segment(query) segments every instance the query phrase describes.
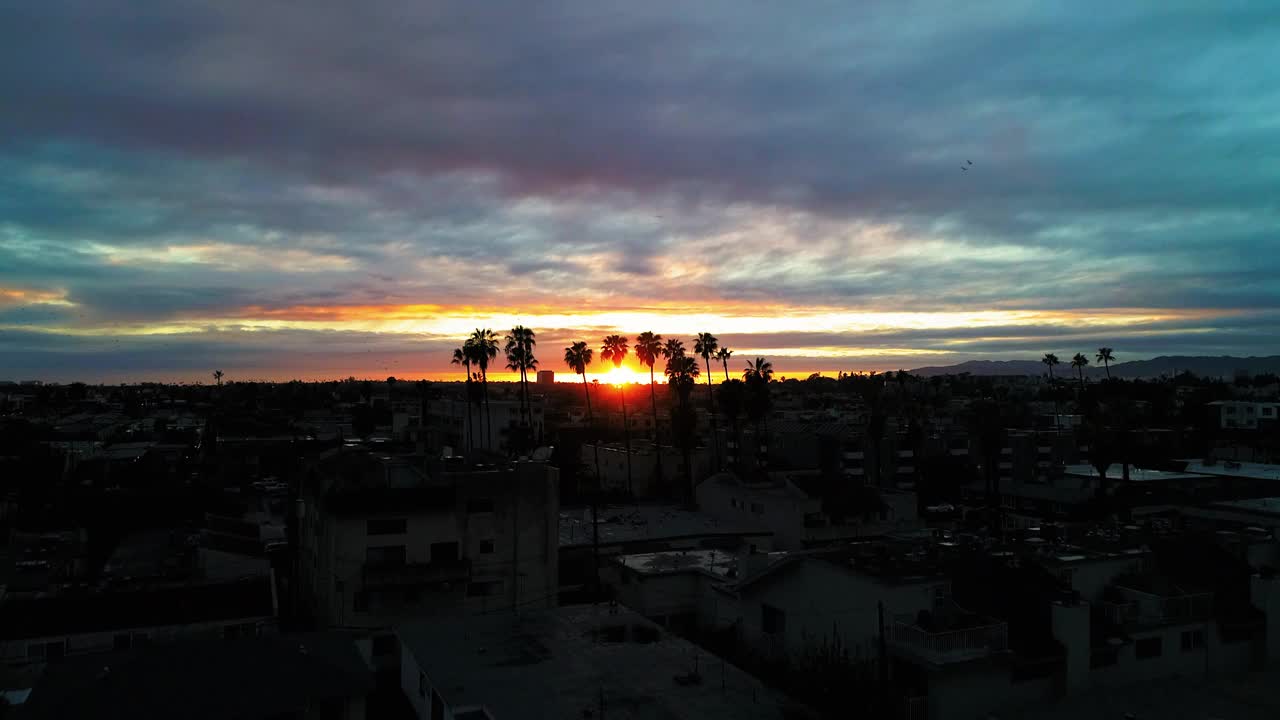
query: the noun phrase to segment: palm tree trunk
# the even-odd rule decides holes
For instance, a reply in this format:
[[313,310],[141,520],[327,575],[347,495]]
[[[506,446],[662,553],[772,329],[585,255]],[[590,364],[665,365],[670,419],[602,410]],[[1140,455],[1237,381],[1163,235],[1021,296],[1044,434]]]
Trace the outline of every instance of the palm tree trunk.
[[1109,361],[1104,358],[1104,368],[1108,381],[1111,377],[1109,371]]
[[660,443],[658,427],[658,412],[656,406],[656,391],[654,371],[654,366],[650,363],[650,368],[651,380],[650,384],[652,413],[653,419],[653,441],[654,445],[657,479],[659,485],[661,485],[664,479],[662,468],[662,453]]
[[708,403],[708,409],[711,420],[711,426],[713,443],[714,461],[714,467],[719,470],[722,466],[718,440],[717,421],[714,402],[714,396],[710,366],[710,356],[704,356],[707,370]]
[[599,568],[599,500],[602,484],[601,480],[598,450],[598,438],[594,438],[594,418],[590,401],[589,388],[584,370],[582,377],[588,414],[589,436],[593,436],[592,440],[595,465],[595,486],[592,493],[593,556],[594,595],[592,599],[599,600],[601,587]]
[[484,421],[482,430],[486,433],[484,440],[487,447],[492,441],[492,430],[489,400],[487,389],[487,368],[482,367],[481,372],[481,377],[482,395],[484,406]]
[[725,381],[728,382],[730,378],[729,377],[729,372],[727,366],[727,358],[722,361],[723,363],[725,377]]
[[632,462],[630,442],[629,425],[625,401],[625,384],[619,384],[619,390],[624,426],[624,441],[627,458],[627,489],[628,493],[634,495],[633,489]]

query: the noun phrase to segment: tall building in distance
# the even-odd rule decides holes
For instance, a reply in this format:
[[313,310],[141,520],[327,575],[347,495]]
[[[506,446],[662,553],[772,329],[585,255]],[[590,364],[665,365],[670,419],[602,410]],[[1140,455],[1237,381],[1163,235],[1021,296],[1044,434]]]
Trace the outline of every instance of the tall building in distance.
[[537,373],[537,377],[536,381],[539,386],[549,386],[555,383],[555,373],[551,370],[539,370]]

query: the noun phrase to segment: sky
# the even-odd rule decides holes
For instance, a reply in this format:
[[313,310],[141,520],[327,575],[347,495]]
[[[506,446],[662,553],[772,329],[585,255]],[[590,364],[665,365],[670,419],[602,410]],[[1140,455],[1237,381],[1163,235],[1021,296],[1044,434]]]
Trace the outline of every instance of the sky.
[[542,366],[565,374],[561,349],[571,341],[652,330],[671,337],[711,331],[741,359],[762,354],[783,374],[891,369],[1113,348],[1119,361],[1171,354],[1280,354],[1280,22],[1268,2],[941,2],[545,1],[529,2],[173,0],[144,5],[103,0],[0,2],[0,379],[207,381],[215,367],[232,379],[455,376],[450,351],[475,327],[534,327]]

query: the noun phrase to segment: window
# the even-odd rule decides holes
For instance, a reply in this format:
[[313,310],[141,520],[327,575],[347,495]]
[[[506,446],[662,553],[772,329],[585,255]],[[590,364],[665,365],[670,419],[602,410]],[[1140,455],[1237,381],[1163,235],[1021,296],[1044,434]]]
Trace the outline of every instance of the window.
[[467,593],[468,597],[492,597],[500,594],[502,585],[502,581],[480,581],[468,583]]
[[494,504],[492,498],[474,498],[467,501],[467,512],[472,514],[481,513],[490,513],[494,512]]
[[1162,639],[1159,637],[1147,638],[1137,640],[1135,644],[1135,655],[1138,660],[1160,657],[1162,653]]
[[386,535],[403,534],[407,532],[407,520],[404,518],[371,518],[367,520],[367,535]]
[[406,561],[406,549],[404,545],[395,545],[393,546],[371,546],[366,549],[366,563],[371,565],[388,566],[397,566],[404,565]]
[[369,606],[368,593],[365,591],[356,591],[353,595],[353,610],[356,612],[367,612]]
[[482,554],[492,554],[495,550],[494,539],[482,539],[479,543],[479,552]]
[[764,508],[762,503],[751,502],[751,511],[756,514],[760,515],[764,513]]
[[761,623],[763,633],[771,635],[785,633],[785,613],[781,610],[777,608],[766,604],[761,604],[762,616]]
[[430,546],[430,562],[434,564],[439,563],[446,564],[456,562],[459,556],[459,545],[457,541],[447,542],[432,543]]
[[1181,632],[1181,648],[1183,652],[1189,652],[1204,648],[1205,643],[1204,630],[1190,630]]

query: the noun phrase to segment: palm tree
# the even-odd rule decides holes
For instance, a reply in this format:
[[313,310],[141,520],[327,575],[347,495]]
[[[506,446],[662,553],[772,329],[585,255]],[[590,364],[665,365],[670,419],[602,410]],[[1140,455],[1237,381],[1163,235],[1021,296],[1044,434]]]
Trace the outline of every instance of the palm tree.
[[[588,417],[589,435],[594,428],[594,418],[590,401],[589,386],[585,374],[586,367],[592,362],[593,352],[586,342],[579,341],[564,349],[564,361],[569,368],[582,377]],[[598,501],[601,485],[601,478],[598,449],[598,438],[592,438],[595,466],[595,487],[592,493],[593,543],[593,560],[595,572],[595,588],[597,595],[600,589],[599,566],[599,543],[598,520],[599,514]]]
[[1050,382],[1050,390],[1053,394],[1055,414],[1055,431],[1060,430],[1060,425],[1058,400],[1056,392],[1053,387],[1054,381],[1054,367],[1061,363],[1056,355],[1052,353],[1046,353],[1041,362],[1048,366]]
[[[608,362],[612,362],[615,368],[620,368],[628,353],[629,347],[627,338],[615,333],[604,338],[601,350],[601,359]],[[632,475],[631,452],[629,440],[629,426],[625,402],[625,383],[619,383],[618,387],[623,420],[624,434],[624,440],[627,458],[627,484],[628,492],[632,492]]]
[[683,341],[675,338],[668,338],[664,344],[663,349],[663,355],[667,358],[683,357],[686,353],[684,346]]
[[689,401],[689,397],[700,373],[696,360],[681,353],[668,358],[665,371],[670,391],[675,395],[677,402],[672,411],[672,423],[674,440],[681,446],[687,485],[686,490],[688,503],[693,507],[696,503],[695,482],[692,465],[692,451],[695,440],[696,426],[696,414]]
[[716,355],[719,349],[718,340],[715,336],[708,332],[698,333],[695,342],[695,352],[703,358],[706,366],[706,377],[708,392],[708,411],[712,424],[712,429],[713,450],[716,468],[720,466],[720,456],[718,444],[718,439],[710,363],[712,356]]
[[487,429],[486,445],[492,442],[492,424],[487,386],[487,370],[490,362],[496,358],[498,353],[498,335],[491,330],[478,328],[473,333],[470,338],[475,356],[474,361],[479,368]]
[[474,354],[470,346],[471,341],[467,339],[461,347],[454,349],[450,363],[464,367],[465,374],[464,397],[467,410],[467,451],[469,454],[473,443],[474,433],[473,422],[471,409],[472,383],[471,362]]
[[1089,359],[1081,353],[1076,353],[1071,361],[1071,366],[1077,370],[1081,388],[1083,389],[1084,387],[1083,369],[1089,365]]
[[659,481],[663,478],[662,467],[662,454],[658,439],[658,414],[656,404],[656,392],[654,370],[657,360],[664,355],[663,337],[650,331],[644,331],[637,336],[634,347],[634,352],[641,363],[649,367],[651,376],[650,385],[653,427],[653,438],[656,462],[655,470]]
[[1052,353],[1046,353],[1040,362],[1044,363],[1048,368],[1051,385],[1054,380],[1054,367],[1060,363],[1060,361],[1056,355]]
[[746,410],[755,427],[757,457],[762,465],[765,461],[764,456],[767,451],[761,452],[760,447],[767,448],[761,432],[762,424],[767,424],[767,416],[771,404],[769,386],[773,373],[772,364],[762,357],[757,357],[753,363],[747,363],[743,373],[743,379],[747,387]]
[[536,344],[535,332],[519,325],[512,329],[506,337],[504,349],[507,361],[507,368],[518,372],[520,377],[520,398],[522,422],[526,437],[532,425],[532,414],[528,390],[528,373],[536,370],[538,363],[533,353],[533,348]]
[[1108,347],[1099,347],[1096,358],[1098,362],[1103,362],[1106,373],[1107,379],[1111,379],[1109,368],[1109,362],[1114,361],[1113,349]]
[[223,371],[219,370],[215,370],[212,375],[215,380],[217,385],[220,386],[222,385],[222,379],[224,375]]
[[733,434],[734,450],[731,467],[741,469],[741,436],[739,420],[743,407],[745,395],[745,387],[743,381],[735,378],[727,380],[718,387],[719,407],[729,420]]
[[726,381],[730,379],[727,364],[733,353],[728,347],[721,347],[716,354],[716,359],[722,362]]

